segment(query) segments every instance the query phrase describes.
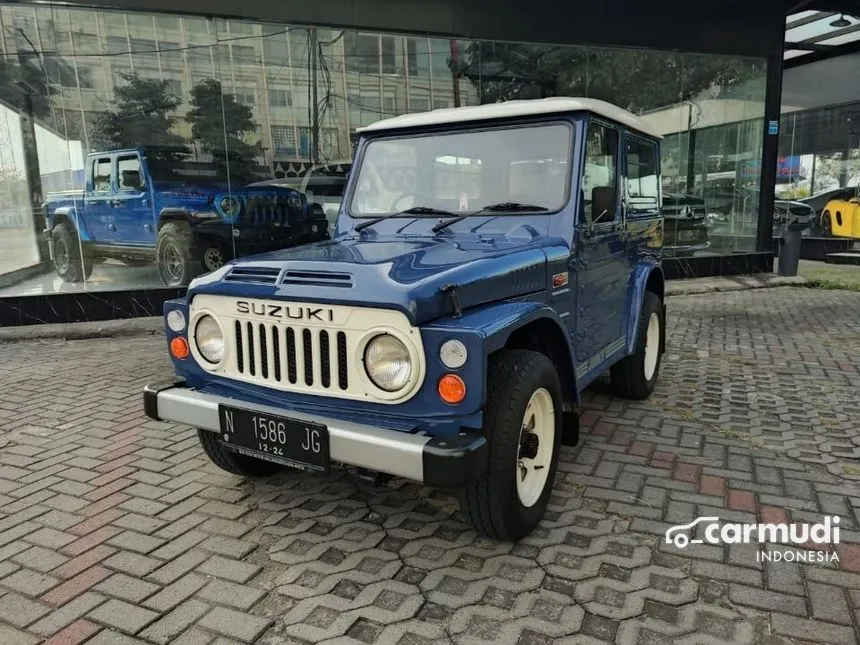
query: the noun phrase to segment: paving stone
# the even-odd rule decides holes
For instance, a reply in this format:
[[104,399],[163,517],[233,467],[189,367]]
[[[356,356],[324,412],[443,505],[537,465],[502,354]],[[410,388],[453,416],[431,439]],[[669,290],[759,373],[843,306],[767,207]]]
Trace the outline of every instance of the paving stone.
[[112,598],[89,613],[88,618],[120,631],[133,635],[158,618],[158,613]]
[[807,587],[812,610],[812,617],[819,619],[851,625],[851,616],[845,596],[845,589],[831,586],[820,583],[808,582]]
[[30,569],[44,573],[52,570],[64,564],[69,558],[52,550],[37,546],[33,546],[13,556],[12,560]]
[[59,579],[50,575],[22,568],[0,581],[3,586],[17,591],[28,596],[35,597],[40,595],[60,583]]
[[116,573],[92,588],[96,591],[131,603],[138,604],[144,599],[152,595],[160,589],[158,585],[133,577],[120,573]]
[[166,587],[156,594],[143,602],[145,606],[160,612],[164,612],[168,611],[198,591],[206,582],[205,578],[195,573],[189,573]]
[[199,625],[217,633],[247,643],[252,643],[268,627],[270,620],[223,607],[215,607],[199,621]]
[[[183,642],[191,644],[199,643],[203,645],[211,641],[212,637],[196,630],[185,631],[209,609],[209,605],[196,599],[190,599],[177,607],[165,615],[159,620],[148,627],[141,633],[142,637],[162,645],[178,645]],[[184,638],[178,635],[183,634]]]
[[44,637],[50,636],[78,619],[106,600],[104,596],[91,592],[87,592],[78,596],[29,627],[29,630]]
[[833,624],[816,620],[779,613],[772,613],[771,618],[771,624],[775,633],[818,643],[823,643],[835,645],[852,645],[856,643],[854,630],[848,627]]
[[222,580],[214,579],[199,591],[197,595],[201,598],[218,604],[229,605],[245,611],[250,608],[266,594],[261,589]]
[[745,586],[734,584],[730,588],[730,598],[734,603],[751,606],[759,609],[778,610],[800,616],[807,616],[806,604],[803,598]]
[[258,573],[263,568],[258,565],[233,559],[227,558],[218,555],[214,555],[196,569],[201,573],[218,577],[235,582],[244,583],[248,581]]
[[40,642],[39,638],[20,630],[1,624],[0,625],[0,642],[4,645],[35,645]]
[[17,593],[11,592],[0,597],[0,617],[5,621],[17,627],[26,627],[35,621],[51,611],[51,607],[40,602],[31,599]]

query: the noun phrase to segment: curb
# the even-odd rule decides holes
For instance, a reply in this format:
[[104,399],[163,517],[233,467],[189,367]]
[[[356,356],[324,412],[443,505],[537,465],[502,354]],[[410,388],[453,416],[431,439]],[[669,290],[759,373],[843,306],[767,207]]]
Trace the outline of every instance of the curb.
[[810,281],[800,276],[775,276],[771,274],[762,274],[760,275],[753,275],[717,278],[701,278],[703,279],[669,281],[666,285],[666,297],[714,293],[789,286],[794,287],[808,286]]
[[0,343],[6,342],[51,339],[76,340],[128,336],[162,334],[164,329],[164,320],[162,316],[154,317],[135,318],[116,320],[51,324],[38,324],[0,328]]

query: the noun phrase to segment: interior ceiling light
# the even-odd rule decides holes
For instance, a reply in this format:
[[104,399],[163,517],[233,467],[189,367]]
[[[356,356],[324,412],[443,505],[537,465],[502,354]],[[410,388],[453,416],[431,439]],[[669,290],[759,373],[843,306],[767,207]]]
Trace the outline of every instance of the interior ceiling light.
[[849,20],[845,18],[844,14],[840,14],[840,18],[833,21],[830,24],[831,27],[842,28],[851,26],[852,23]]

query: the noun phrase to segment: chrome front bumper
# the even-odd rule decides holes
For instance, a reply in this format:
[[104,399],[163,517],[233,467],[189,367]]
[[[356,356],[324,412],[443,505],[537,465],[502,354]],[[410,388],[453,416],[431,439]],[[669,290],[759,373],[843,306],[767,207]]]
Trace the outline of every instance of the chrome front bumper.
[[452,437],[438,438],[330,418],[324,418],[278,407],[250,404],[238,400],[200,392],[187,387],[181,382],[170,381],[147,385],[144,389],[144,410],[149,418],[183,424],[220,434],[218,406],[222,404],[325,425],[328,429],[331,460],[421,482],[429,486],[444,488],[455,488],[465,486],[485,471],[488,451],[487,441],[479,432],[465,430]]

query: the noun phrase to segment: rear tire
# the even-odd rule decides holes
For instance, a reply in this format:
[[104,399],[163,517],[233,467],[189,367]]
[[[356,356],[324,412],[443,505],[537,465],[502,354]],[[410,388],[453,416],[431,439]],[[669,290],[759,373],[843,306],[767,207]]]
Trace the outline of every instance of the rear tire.
[[644,297],[637,328],[637,336],[633,353],[611,367],[611,381],[613,389],[617,395],[627,399],[638,400],[647,398],[653,391],[658,379],[663,347],[661,345],[664,334],[665,323],[662,302],[656,294],[646,290]]
[[822,215],[821,222],[821,226],[822,232],[825,237],[832,237],[832,230],[831,213],[827,210],[825,210]]
[[284,469],[282,465],[250,457],[236,453],[224,447],[219,434],[206,430],[198,429],[198,437],[203,450],[212,462],[220,468],[230,473],[250,477],[264,477],[272,475]]
[[156,246],[156,263],[161,281],[167,287],[179,287],[186,286],[194,277],[202,272],[200,264],[194,257],[193,240],[191,229],[187,222],[181,221],[168,221],[162,225],[159,231]]
[[52,229],[53,261],[56,274],[66,282],[75,283],[80,282],[90,277],[93,269],[93,261],[81,253],[80,241],[76,232],[68,222],[60,222]]
[[504,350],[491,357],[488,369],[488,401],[483,431],[489,445],[487,470],[469,486],[460,491],[460,508],[467,520],[478,533],[498,540],[515,541],[531,533],[542,519],[553,487],[563,431],[562,396],[558,375],[550,359],[541,353],[527,350]]

